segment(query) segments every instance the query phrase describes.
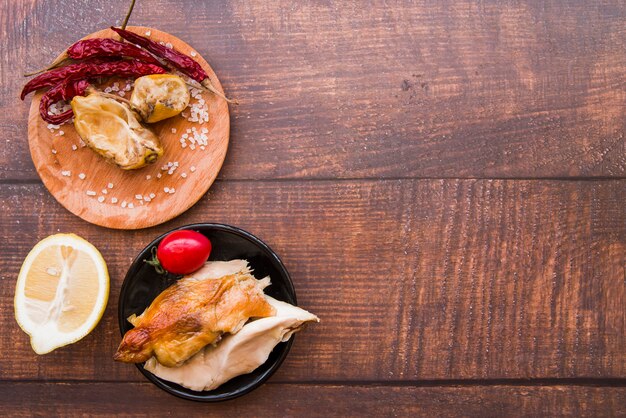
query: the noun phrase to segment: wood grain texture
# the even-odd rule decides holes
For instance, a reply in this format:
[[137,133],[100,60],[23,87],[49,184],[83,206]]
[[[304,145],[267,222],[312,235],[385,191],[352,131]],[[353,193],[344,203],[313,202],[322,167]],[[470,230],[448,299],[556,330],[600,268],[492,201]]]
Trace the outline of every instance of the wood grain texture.
[[[115,317],[120,286],[134,255],[159,234],[177,226],[195,222],[222,222],[239,226],[259,236],[277,251],[292,274],[300,304],[323,319],[321,323],[298,335],[289,357],[274,379],[280,382],[350,381],[410,381],[438,379],[599,378],[607,377],[626,378],[625,304],[626,221],[623,206],[626,190],[622,181],[545,182],[525,181],[403,181],[217,182],[204,199],[177,220],[145,231],[109,231],[86,223],[63,210],[40,185],[13,185],[0,187],[0,236],[8,237],[0,264],[0,323],[5,337],[0,340],[0,379],[71,379],[143,381],[136,368],[110,361],[120,339]],[[108,264],[112,280],[110,302],[100,326],[82,342],[45,356],[35,356],[13,318],[12,305],[15,279],[24,256],[38,240],[54,232],[76,231],[99,248]]]
[[[58,130],[49,129],[49,124],[42,119],[39,113],[39,104],[43,93],[39,92],[32,99],[29,116],[29,145],[33,161],[37,171],[48,190],[65,208],[89,222],[102,226],[119,229],[138,229],[160,224],[177,216],[197,202],[206,192],[216,178],[224,160],[228,146],[230,129],[228,103],[208,92],[191,98],[190,107],[204,99],[209,122],[195,123],[189,121],[190,111],[188,107],[179,115],[149,126],[160,139],[164,153],[155,163],[137,170],[122,170],[87,147],[81,147],[81,139],[72,124],[62,124]],[[151,40],[173,45],[178,51],[188,54],[194,49],[177,38],[152,28],[130,26],[126,28],[142,35],[149,32]],[[199,55],[195,59],[201,64],[216,88],[221,91],[219,80],[207,62]],[[183,135],[193,138],[202,135],[206,136],[207,146],[186,141],[184,149],[180,141]],[[87,38],[107,38],[117,36],[108,29],[91,34]],[[121,90],[126,84],[126,80],[117,80]],[[168,165],[177,164],[170,173]],[[96,85],[102,91],[106,85]],[[89,190],[94,196],[86,195]]]
[[[303,2],[154,0],[139,3],[130,23],[156,27],[180,37],[204,55],[219,74],[226,91],[242,101],[232,114],[234,140],[222,179],[400,177],[626,177],[625,125],[626,121],[626,6],[619,0],[571,1],[567,3],[495,1],[347,1]],[[24,145],[27,108],[17,97],[23,83],[22,70],[40,67],[78,38],[120,20],[127,6],[127,0],[103,1],[41,1],[3,2],[2,33],[5,45],[1,52],[0,82],[0,126],[5,132],[5,153],[0,159],[0,179],[37,179]]]
[[[516,1],[355,0],[337,1],[152,0],[138,2],[130,23],[156,27],[187,42],[211,63],[228,93],[242,102],[231,110],[231,146],[220,176],[207,195],[179,219],[142,231],[112,231],[86,223],[63,209],[39,182],[26,145],[27,104],[19,102],[23,70],[41,67],[76,39],[122,20],[127,0],[0,1],[0,126],[4,133],[0,165],[0,329],[0,408],[14,415],[123,415],[402,416],[625,416],[626,348],[626,211],[626,112],[626,3],[616,0],[549,2],[540,0]],[[291,271],[301,305],[322,317],[322,322],[298,335],[288,359],[267,385],[243,398],[219,405],[203,405],[175,399],[153,387],[133,368],[110,361],[120,337],[115,320],[119,287],[133,256],[156,235],[183,224],[202,221],[225,222],[245,228],[272,245]],[[101,324],[85,340],[43,357],[35,357],[13,318],[13,288],[22,259],[39,239],[56,232],[77,232],[97,245],[111,267],[112,297]]]
[[242,399],[218,404],[199,404],[175,398],[147,383],[139,384],[66,383],[53,385],[44,383],[22,383],[16,384],[0,383],[0,392],[4,395],[4,404],[14,416],[45,416],[61,414],[65,416],[104,416],[121,415],[130,417],[139,416],[193,416],[214,417],[233,416],[292,417],[348,417],[388,416],[400,417],[433,416],[499,417],[506,416],[571,416],[610,417],[626,415],[626,387],[607,388],[576,386],[538,387],[526,386],[418,387],[267,384]]

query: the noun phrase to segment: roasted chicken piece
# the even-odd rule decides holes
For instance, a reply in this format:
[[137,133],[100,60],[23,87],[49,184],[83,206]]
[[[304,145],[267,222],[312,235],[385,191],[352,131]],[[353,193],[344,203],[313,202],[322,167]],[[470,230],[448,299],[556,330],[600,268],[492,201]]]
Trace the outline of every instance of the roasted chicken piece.
[[264,297],[263,290],[269,283],[269,277],[258,281],[246,270],[216,278],[212,274],[212,269],[209,264],[198,271],[179,280],[173,285],[162,292],[140,316],[128,318],[135,327],[126,333],[114,356],[115,360],[132,363],[144,362],[153,356],[164,366],[173,367],[179,365],[209,344],[216,343],[223,333],[237,333],[249,318],[261,318],[275,315],[275,310]]
[[216,346],[207,346],[178,367],[172,368],[166,367],[158,363],[154,357],[146,362],[144,368],[159,377],[196,391],[202,391],[213,390],[225,382],[237,376],[251,372],[266,362],[270,354],[278,343],[289,340],[292,334],[300,330],[309,322],[319,322],[319,318],[313,314],[293,305],[266,296],[267,300],[276,310],[276,315],[271,317],[263,318],[248,322],[237,334],[225,336]]

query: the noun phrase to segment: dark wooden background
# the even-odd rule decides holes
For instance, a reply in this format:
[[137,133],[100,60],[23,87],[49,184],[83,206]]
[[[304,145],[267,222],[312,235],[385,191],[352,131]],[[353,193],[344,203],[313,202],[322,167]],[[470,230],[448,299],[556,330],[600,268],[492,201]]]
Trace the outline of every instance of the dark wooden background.
[[[39,68],[78,38],[122,20],[127,0],[0,1],[0,6],[0,120],[2,152],[0,158],[0,410],[17,415],[77,414],[103,415],[381,416],[626,415],[626,145],[626,4],[622,1],[271,1],[217,1],[139,0],[130,23],[156,27],[186,40],[209,60],[229,95],[239,98],[242,105],[232,108],[231,144],[223,170],[208,194],[187,213],[161,226],[139,231],[112,231],[89,224],[67,212],[46,191],[33,168],[27,145],[27,104],[18,100],[24,69]],[[298,336],[286,363],[262,388],[240,399],[215,405],[193,403],[169,396],[146,381],[134,367],[113,362],[111,356],[120,339],[116,315],[120,284],[133,256],[156,235],[183,224],[202,221],[223,222],[243,227],[267,241],[283,258],[294,279],[300,303],[323,319]],[[75,232],[96,244],[108,262],[112,281],[110,301],[101,324],[84,340],[45,356],[35,356],[13,316],[14,285],[22,260],[37,241],[55,232]]]

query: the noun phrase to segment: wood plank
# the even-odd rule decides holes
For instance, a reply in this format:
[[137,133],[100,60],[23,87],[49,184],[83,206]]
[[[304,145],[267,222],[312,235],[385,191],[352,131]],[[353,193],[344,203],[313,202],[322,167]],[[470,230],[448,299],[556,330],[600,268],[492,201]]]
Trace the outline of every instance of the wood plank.
[[554,387],[512,386],[429,387],[305,385],[283,384],[267,384],[246,396],[229,402],[206,405],[174,398],[148,383],[68,383],[62,384],[40,383],[13,383],[1,382],[0,387],[0,407],[13,416],[48,416],[52,415],[75,416],[159,416],[163,415],[220,417],[235,414],[239,416],[289,417],[370,416],[466,416],[470,417],[501,416],[618,416],[626,414],[626,387],[558,386]]
[[[625,304],[626,214],[622,208],[626,197],[626,181],[500,181],[407,180],[401,181],[217,182],[198,204],[178,219],[146,231],[114,231],[87,224],[60,207],[39,184],[0,185],[0,236],[3,240],[1,261],[0,320],[4,338],[0,340],[0,379],[77,379],[142,381],[142,376],[132,367],[110,361],[120,339],[116,323],[118,290],[133,256],[157,234],[186,223],[209,221],[239,225],[266,240],[282,257],[293,276],[300,304],[323,319],[298,336],[288,359],[275,378],[277,382],[352,381],[410,381],[428,379],[626,377]],[[109,264],[112,280],[111,301],[98,328],[81,342],[40,358],[32,353],[26,337],[14,322],[12,306],[14,283],[24,256],[39,239],[58,231],[79,233],[100,248]]]
[[[213,2],[156,0],[136,7],[131,23],[157,27],[185,39],[211,62],[229,94],[240,99],[242,104],[232,108],[233,140],[222,175],[223,179],[407,177],[553,177],[588,176],[625,177],[626,75],[626,6],[621,0],[604,0],[590,3],[582,0],[549,5],[537,0],[520,3],[493,1],[368,1],[334,1],[306,3],[222,0]],[[0,126],[5,134],[4,153],[0,158],[0,179],[37,179],[26,148],[27,103],[21,103],[17,97],[23,83],[22,71],[47,64],[64,46],[89,33],[119,21],[127,8],[127,0],[96,0],[87,7],[82,1],[72,0],[61,2],[4,2],[1,16],[4,47],[0,52],[1,63],[11,63],[0,68]]]

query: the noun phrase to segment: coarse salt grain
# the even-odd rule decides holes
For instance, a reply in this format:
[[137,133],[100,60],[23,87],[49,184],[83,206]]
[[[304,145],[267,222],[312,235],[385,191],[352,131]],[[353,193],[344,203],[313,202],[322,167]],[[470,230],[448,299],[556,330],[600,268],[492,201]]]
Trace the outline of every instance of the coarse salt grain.
[[86,194],[89,196],[95,196],[97,193],[94,191],[89,190],[85,192],[87,193]]
[[128,206],[128,208],[132,208],[130,209],[134,208],[134,204],[133,203],[129,203]]
[[191,122],[194,122],[202,124],[209,121],[208,107],[201,95],[200,90],[196,89],[192,89],[191,94],[193,98],[198,99],[198,103],[190,103],[188,107],[190,108],[190,117],[186,119]]
[[151,31],[149,30],[145,32],[145,36],[149,36],[147,37],[151,36]]
[[71,171],[67,170],[65,170],[61,172],[62,175],[67,177],[71,176]]
[[104,196],[100,196],[97,198],[98,202],[102,203],[103,201],[104,203],[105,198]]
[[177,131],[177,129],[176,128],[172,128],[171,131],[172,133],[176,133]]
[[192,57],[196,57],[197,55],[198,54],[194,51],[191,51],[190,54]]
[[169,187],[164,187],[164,189],[163,189],[165,193],[169,193],[170,190]]
[[48,267],[46,270],[47,274],[54,276],[58,275],[58,270],[52,267]]
[[169,194],[170,193],[171,194],[175,193],[175,189],[174,188],[170,188]]
[[75,151],[78,149],[77,145],[73,144],[72,146],[72,150]]
[[87,176],[83,173],[81,173],[77,176],[82,180],[84,180],[86,177]]
[[118,202],[118,199],[115,197],[114,196],[111,200],[112,203],[115,204]]
[[151,175],[146,175],[146,180],[150,180],[151,179]]
[[110,189],[114,188],[113,187],[113,183],[108,183],[107,187]]
[[153,199],[157,196],[153,193],[150,193],[149,197],[152,199]]
[[192,97],[197,99],[201,97],[202,90],[194,87],[191,85],[189,85],[188,88]]
[[71,105],[67,103],[57,102],[58,103],[54,103],[49,107],[48,112],[49,115],[58,115],[66,112],[66,111],[71,109]]
[[125,208],[127,207],[127,202],[125,201],[124,200],[121,204],[122,207]]
[[180,164],[176,161],[177,162],[168,162],[165,166],[164,164],[161,168],[162,171],[167,171],[168,176],[169,175],[172,175],[179,165]]
[[183,178],[187,178],[187,174],[186,173],[182,173],[181,176]]
[[136,194],[135,197],[136,199],[140,200],[144,197],[140,194]]
[[57,150],[55,149],[51,149],[52,154],[57,154]]
[[161,172],[160,174],[159,172],[157,175],[157,178],[161,178],[162,176]]
[[63,136],[64,135],[64,131],[62,130],[60,130],[58,134],[60,135],[58,136]]
[[106,195],[108,193],[107,189],[102,189],[101,193]]
[[191,172],[195,172],[196,171],[196,167],[195,166],[191,166],[190,169]]

